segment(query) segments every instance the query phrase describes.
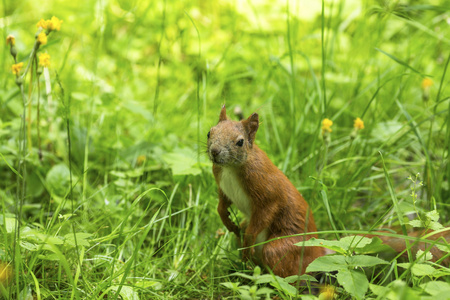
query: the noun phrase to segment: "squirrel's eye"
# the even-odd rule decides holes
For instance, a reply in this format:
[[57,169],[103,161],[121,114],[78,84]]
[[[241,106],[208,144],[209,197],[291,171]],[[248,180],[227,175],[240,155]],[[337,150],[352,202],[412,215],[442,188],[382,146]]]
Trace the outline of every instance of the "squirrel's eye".
[[210,130],[207,134],[207,137],[209,140],[210,136]]
[[243,147],[244,139],[240,139],[236,144],[236,145],[241,147],[242,145]]

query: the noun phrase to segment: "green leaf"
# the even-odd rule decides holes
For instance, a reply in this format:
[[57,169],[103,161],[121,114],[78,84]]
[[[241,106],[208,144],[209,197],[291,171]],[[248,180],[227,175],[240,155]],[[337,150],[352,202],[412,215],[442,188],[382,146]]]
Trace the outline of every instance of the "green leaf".
[[21,247],[30,251],[34,251],[38,250],[38,245],[36,245],[36,244],[25,241],[21,241],[20,244]]
[[342,255],[329,255],[327,256],[323,256],[316,259],[311,263],[309,265],[306,270],[306,272],[330,272],[339,270],[345,268],[347,268],[346,257]]
[[417,228],[418,227],[423,227],[423,225],[422,221],[418,219],[414,219],[414,220],[409,221],[409,225],[410,225]]
[[[432,276],[436,274],[437,274],[438,270],[437,270],[433,267],[431,265],[425,264],[416,263],[411,267],[411,271],[413,275],[418,276]],[[398,266],[407,269],[409,268],[411,264],[409,263],[399,263]]]
[[422,262],[431,261],[433,257],[432,253],[428,251],[424,254],[424,251],[420,249],[416,252],[416,260],[417,258],[419,262]]
[[306,241],[295,244],[295,245],[300,246],[315,246],[327,248],[340,253],[344,254],[351,250],[363,248],[371,243],[373,239],[369,238],[360,236],[349,236],[342,238],[338,241],[332,240],[328,240],[312,238]]
[[170,166],[173,175],[196,175],[201,174],[201,169],[197,165],[197,154],[190,150],[178,150],[178,152],[167,153],[162,155],[163,160]]
[[304,274],[303,275],[297,276],[297,275],[286,277],[284,280],[289,283],[291,283],[295,282],[299,280],[305,280],[313,282],[317,282],[318,280],[314,277],[310,275]]
[[76,233],[76,244],[75,242],[75,238],[72,232],[71,234],[66,234],[64,237],[64,242],[71,246],[75,247],[77,243],[79,247],[80,246],[83,246],[88,247],[90,244],[88,240],[86,240],[92,236],[92,234],[86,233]]
[[229,289],[234,290],[232,291],[237,291],[239,287],[240,283],[238,282],[222,282],[224,283],[219,283]]
[[369,286],[370,290],[376,295],[379,296],[384,296],[391,290],[387,287],[373,284],[369,284]]
[[355,252],[359,254],[368,254],[372,253],[389,252],[396,252],[390,246],[383,244],[383,242],[380,238],[376,237],[373,237],[371,243],[364,246],[365,247],[355,249]]
[[[134,287],[127,286],[123,285],[125,286],[122,286],[119,293],[123,300],[138,300],[140,299],[138,293],[132,288]],[[111,287],[111,290],[116,291],[118,290],[119,286],[115,286]]]
[[39,254],[38,257],[39,259],[53,261],[59,261],[60,259],[60,258],[57,254],[51,253],[52,254],[42,255],[44,254]]
[[431,229],[436,231],[437,230],[445,229],[444,228],[444,226],[438,222],[430,221],[432,222],[430,222],[428,227]]
[[346,269],[341,269],[336,276],[336,277],[340,285],[342,285],[346,291],[358,299],[362,299],[369,287],[369,283],[367,279],[365,274],[359,271]]
[[426,212],[426,214],[425,214],[428,220],[429,219],[430,221],[437,222],[438,222],[440,217],[439,218],[439,213],[435,210],[431,210],[433,211]]
[[276,277],[274,275],[268,274],[264,274],[262,275],[261,275],[256,279],[255,284],[267,283],[276,280]]
[[[420,286],[423,290],[429,294],[434,296],[440,293],[442,293],[446,292],[448,297],[450,293],[450,284],[446,282],[440,281],[432,281],[425,283],[420,285]],[[436,298],[439,299],[444,299],[442,298]]]
[[344,254],[346,253],[346,250],[342,248],[343,244],[339,241],[328,240],[312,238],[311,239],[294,244],[301,247],[304,246],[315,246],[327,248],[339,253]]
[[11,233],[15,231],[16,220],[17,219],[13,218],[6,217],[4,221],[4,225],[7,233]]
[[356,256],[352,256],[346,257],[346,262],[350,268],[361,267],[372,267],[381,264],[388,264],[388,262],[377,257],[364,255],[354,255]]
[[292,296],[295,296],[297,293],[297,289],[293,286],[291,285],[287,282],[285,280],[281,279],[282,280],[272,281],[270,284],[274,287],[280,290],[282,290],[286,293]]
[[[63,197],[68,191],[70,187],[70,171],[68,167],[64,164],[58,164],[53,166],[47,174],[46,179],[47,185],[50,191],[58,196]],[[73,182],[77,181],[73,177]]]
[[266,294],[267,295],[271,295],[269,294],[274,293],[273,289],[272,289],[265,287],[261,287],[263,288],[259,288],[256,292],[256,295]]

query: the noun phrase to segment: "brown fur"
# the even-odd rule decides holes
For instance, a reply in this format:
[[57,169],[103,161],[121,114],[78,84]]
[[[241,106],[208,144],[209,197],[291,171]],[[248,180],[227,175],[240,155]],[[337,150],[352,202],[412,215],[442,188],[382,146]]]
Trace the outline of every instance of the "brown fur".
[[[267,229],[267,240],[291,235],[317,231],[311,210],[299,192],[283,173],[274,165],[263,151],[253,143],[259,123],[257,114],[253,114],[246,120],[239,122],[227,120],[225,107],[223,107],[220,116],[218,125],[211,129],[208,141],[208,152],[213,163],[213,171],[219,190],[219,200],[218,211],[224,225],[240,238],[240,228],[229,219],[228,207],[234,202],[225,195],[220,186],[223,168],[228,168],[235,175],[251,204],[251,214],[243,238],[243,247],[249,247],[255,244],[258,234]],[[317,235],[310,235],[305,237],[299,236],[275,240],[263,245],[261,257],[255,257],[271,269],[276,275],[284,277],[304,273],[307,266],[316,258],[325,254],[323,248],[315,247],[301,247],[293,245]],[[243,259],[252,259],[255,255],[255,248],[243,249]],[[245,144],[241,147],[235,144],[243,137]]]

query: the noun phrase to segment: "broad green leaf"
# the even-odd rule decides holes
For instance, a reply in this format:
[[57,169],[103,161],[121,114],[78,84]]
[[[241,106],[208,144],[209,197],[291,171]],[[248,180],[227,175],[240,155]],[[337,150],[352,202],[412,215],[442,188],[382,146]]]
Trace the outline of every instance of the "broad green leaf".
[[379,296],[384,296],[391,290],[387,287],[373,284],[369,284],[369,286],[370,290],[376,295]]
[[370,267],[375,266],[381,264],[387,264],[387,262],[379,258],[371,256],[363,255],[348,256],[338,255],[329,255],[327,256],[319,257],[310,264],[307,268],[306,272],[318,272],[316,271],[329,272],[339,270],[345,268],[366,267]]
[[224,283],[219,283],[222,285],[234,291],[237,291],[240,283],[238,282],[222,282]]
[[63,244],[63,240],[62,242],[61,238],[47,235],[42,233],[36,233],[36,237],[42,242],[45,243],[49,243],[55,245],[59,245]]
[[7,233],[11,233],[16,230],[15,229],[16,219],[14,218],[7,218],[9,217],[5,218],[4,225]]
[[391,252],[395,252],[390,246],[383,244],[383,242],[380,238],[376,237],[373,237],[371,243],[364,246],[365,247],[355,249],[355,252],[358,253],[364,254],[369,253]]
[[431,210],[433,211],[426,212],[426,214],[425,214],[428,220],[429,219],[430,221],[437,222],[438,222],[440,217],[438,212],[435,210]]
[[298,243],[294,245],[301,246],[315,246],[327,248],[340,253],[344,254],[351,250],[362,248],[371,243],[372,239],[366,237],[358,236],[349,236],[343,238],[338,241],[332,240],[328,240],[312,238],[304,242]]
[[[125,286],[122,286],[119,293],[123,300],[138,300],[140,299],[138,293],[132,288],[134,287],[127,286],[123,285]],[[116,291],[119,289],[119,286],[113,286],[111,289],[111,290]]]
[[265,287],[261,287],[263,288],[259,288],[256,292],[256,295],[260,295],[264,294],[269,295],[274,292],[273,289],[272,289]]
[[[437,274],[438,270],[437,270],[433,267],[431,265],[425,264],[415,264],[411,267],[411,271],[413,275],[418,276],[432,276]],[[411,264],[409,263],[401,263],[397,266],[407,269],[409,268]]]
[[53,253],[49,254],[45,254],[47,255],[39,254],[38,257],[39,258],[43,260],[58,261],[60,260],[60,257],[56,254]]
[[370,267],[375,266],[381,264],[388,264],[388,262],[377,257],[364,255],[354,255],[356,256],[352,256],[346,257],[346,262],[350,268],[361,267]]
[[418,220],[419,219],[415,219],[410,221],[409,220],[409,225],[410,225],[417,228],[418,227],[423,227],[423,225],[422,221]]
[[25,241],[21,241],[20,243],[21,247],[30,251],[34,251],[38,250],[39,246],[33,243],[32,243]]
[[280,279],[282,280],[272,281],[270,284],[274,287],[282,290],[292,296],[295,296],[297,293],[297,289],[293,286],[288,283],[284,280]]
[[[53,193],[61,197],[65,196],[70,187],[70,171],[68,167],[64,164],[58,164],[53,166],[47,174],[46,179],[47,185],[51,193]],[[77,181],[73,177],[73,182]]]
[[[432,281],[425,283],[420,285],[420,286],[423,290],[429,294],[434,296],[440,293],[445,292],[447,293],[447,296],[450,296],[450,284],[446,282],[440,281]],[[436,298],[439,299],[443,299],[441,298]]]
[[419,249],[416,254],[416,259],[417,259],[421,262],[431,261],[433,257],[432,253],[428,251],[424,254],[424,251],[420,249]]
[[259,276],[255,282],[255,284],[267,283],[272,281],[276,280],[275,276],[270,274],[262,274],[264,275]]
[[[369,284],[370,289],[378,298],[376,299],[383,299],[396,300],[400,299],[411,300],[419,299],[423,300],[428,299],[421,296],[419,296],[417,291],[410,288],[402,281],[398,280],[393,282],[388,286],[381,286],[373,284]],[[438,298],[436,299],[442,299]]]
[[311,239],[294,244],[301,247],[304,246],[315,246],[327,248],[339,253],[343,254],[347,252],[346,251],[343,247],[342,243],[339,241],[328,240],[312,238]]
[[73,234],[74,233],[66,234],[64,237],[64,242],[71,246],[75,247],[77,243],[79,247],[80,246],[83,246],[88,247],[90,244],[88,240],[86,240],[92,236],[92,234],[87,233],[83,233],[79,232],[81,233],[76,233],[76,244],[75,242],[75,238]]
[[305,280],[313,282],[317,282],[317,279],[311,275],[303,274],[304,275],[297,276],[297,275],[286,277],[284,280],[289,283],[292,283],[299,280]]
[[255,279],[254,278],[253,276],[243,273],[239,272],[235,272],[234,274],[233,272],[233,275],[238,276],[251,280]]
[[444,226],[438,222],[432,221],[429,224],[429,228],[433,230],[439,230],[444,228]]
[[369,283],[367,279],[365,274],[359,271],[346,269],[340,269],[336,277],[340,285],[342,285],[346,291],[358,299],[362,299],[369,287]]
[[309,265],[306,270],[306,272],[329,272],[336,271],[342,269],[347,268],[346,257],[342,255],[329,255],[327,256],[323,256],[316,259],[311,263]]
[[197,165],[197,154],[192,151],[188,150],[181,150],[181,149],[177,152],[167,153],[162,156],[163,160],[170,166],[173,175],[196,175],[201,174],[201,169]]

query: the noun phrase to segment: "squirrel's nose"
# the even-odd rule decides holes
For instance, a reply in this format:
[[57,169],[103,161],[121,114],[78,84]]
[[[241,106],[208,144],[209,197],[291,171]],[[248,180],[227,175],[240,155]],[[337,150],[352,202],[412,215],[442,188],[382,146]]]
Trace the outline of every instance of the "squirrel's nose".
[[211,148],[211,149],[210,151],[212,156],[215,157],[220,154],[221,150],[218,148]]

